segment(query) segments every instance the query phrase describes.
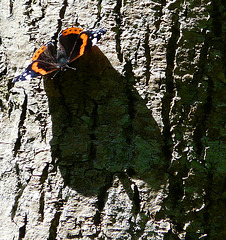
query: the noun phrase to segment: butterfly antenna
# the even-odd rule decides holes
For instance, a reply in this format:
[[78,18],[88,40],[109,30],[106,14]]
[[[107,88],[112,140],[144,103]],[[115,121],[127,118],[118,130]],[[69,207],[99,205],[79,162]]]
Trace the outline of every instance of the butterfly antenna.
[[61,69],[57,70],[57,71],[53,76],[51,79],[54,79],[57,74],[58,74]]
[[76,71],[76,68],[71,67],[67,65],[66,68],[71,69],[75,71]]

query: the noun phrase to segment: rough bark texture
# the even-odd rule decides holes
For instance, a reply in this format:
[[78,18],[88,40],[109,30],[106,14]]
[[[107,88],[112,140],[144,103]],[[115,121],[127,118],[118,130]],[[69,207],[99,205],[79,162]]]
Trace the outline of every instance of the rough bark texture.
[[[226,205],[225,110],[225,21],[224,16],[225,8],[223,0],[160,1],[124,0],[63,0],[59,1],[45,0],[31,1],[1,0],[0,14],[0,76],[1,80],[0,91],[0,240],[23,239],[171,239],[225,239]],[[86,29],[104,27],[108,30],[101,43],[72,64],[78,71],[69,70],[61,73],[52,81],[50,77],[12,84],[12,79],[24,69],[35,50],[49,40],[56,41],[60,30],[72,26],[79,26]]]

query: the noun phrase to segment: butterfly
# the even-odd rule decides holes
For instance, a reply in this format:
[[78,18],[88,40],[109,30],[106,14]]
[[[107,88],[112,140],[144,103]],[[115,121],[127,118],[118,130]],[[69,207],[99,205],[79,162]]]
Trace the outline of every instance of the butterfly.
[[57,71],[54,76],[61,70],[66,70],[64,69],[70,68],[76,70],[68,65],[69,64],[74,61],[80,57],[89,49],[97,43],[106,32],[106,29],[101,29],[96,31],[92,30],[87,30],[85,31],[81,28],[75,27],[71,27],[62,31],[59,35],[59,40],[58,38],[59,46],[58,50],[51,41],[47,43],[36,51],[32,57],[31,62],[22,74],[14,78],[13,82],[22,81],[39,76],[43,76],[52,72]]

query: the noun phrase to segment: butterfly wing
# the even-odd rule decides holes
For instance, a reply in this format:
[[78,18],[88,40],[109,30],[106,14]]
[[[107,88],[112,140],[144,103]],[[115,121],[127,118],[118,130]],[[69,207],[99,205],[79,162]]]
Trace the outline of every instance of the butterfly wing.
[[24,72],[23,72],[18,76],[13,79],[13,82],[22,81],[28,80],[32,78],[34,78],[42,75],[38,73],[36,73],[36,72],[32,70],[32,64],[29,64],[27,68],[26,68]]
[[106,33],[106,29],[101,29],[97,31],[87,30],[89,31],[84,31],[83,32],[81,28],[77,28],[73,27],[65,30],[59,35],[59,41],[61,49],[64,51],[68,59],[68,62],[71,62],[75,60],[79,57],[83,55],[85,51],[89,49],[93,46],[100,40],[102,35]]
[[49,42],[37,50],[31,59],[32,63],[28,65],[24,72],[15,78],[14,78],[13,82],[22,81],[39,76],[45,75],[49,73],[58,69],[57,60],[56,56],[57,56],[56,50],[54,45],[50,42]]
[[73,27],[69,28],[68,28],[62,31],[59,36],[59,44],[61,49],[65,54],[67,57],[68,59],[71,54],[72,54],[74,46],[78,39],[80,34],[83,30],[82,28]]

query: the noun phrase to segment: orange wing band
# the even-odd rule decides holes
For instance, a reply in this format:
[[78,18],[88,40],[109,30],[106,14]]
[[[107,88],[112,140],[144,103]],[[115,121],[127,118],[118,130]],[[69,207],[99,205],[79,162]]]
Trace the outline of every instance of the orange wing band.
[[38,49],[33,56],[31,60],[32,63],[33,61],[38,59],[41,54],[45,51],[47,47],[44,45],[44,46]]
[[80,38],[83,40],[83,44],[81,45],[79,54],[80,56],[84,54],[86,45],[87,45],[88,37],[88,35],[83,33],[83,34],[80,35]]
[[88,37],[88,35],[84,33],[83,32],[80,36],[80,37],[83,41],[83,42],[80,48],[79,55],[78,55],[73,59],[69,62],[71,62],[75,60],[84,54],[86,45],[87,45]]
[[63,30],[61,34],[63,35],[61,36],[65,36],[71,34],[79,34],[84,30],[81,28],[80,28],[73,27],[69,28],[65,30]]
[[38,67],[38,62],[34,62],[32,65],[31,69],[37,73],[40,73],[41,75],[45,75],[51,71],[47,72],[47,71],[43,69]]

